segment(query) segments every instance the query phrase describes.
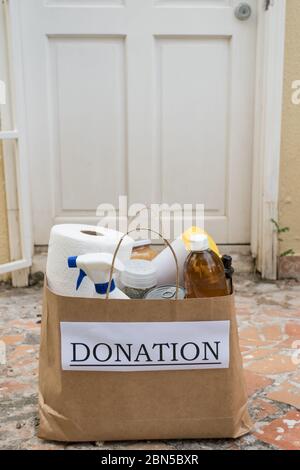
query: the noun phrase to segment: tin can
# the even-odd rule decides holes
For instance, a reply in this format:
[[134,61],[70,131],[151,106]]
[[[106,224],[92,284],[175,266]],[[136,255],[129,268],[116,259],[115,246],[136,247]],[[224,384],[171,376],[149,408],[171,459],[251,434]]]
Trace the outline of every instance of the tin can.
[[[176,298],[176,286],[174,285],[166,285],[162,286],[154,287],[146,292],[143,298],[145,299],[162,300],[175,300]],[[178,300],[181,300],[185,298],[185,290],[184,288],[179,286],[178,289]]]

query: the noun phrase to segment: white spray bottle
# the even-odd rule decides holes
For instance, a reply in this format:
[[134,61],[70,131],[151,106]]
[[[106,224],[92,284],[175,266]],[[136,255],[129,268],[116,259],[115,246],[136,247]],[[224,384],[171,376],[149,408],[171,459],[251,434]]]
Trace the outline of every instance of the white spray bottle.
[[[76,289],[78,289],[84,277],[88,276],[95,286],[95,297],[105,299],[109,283],[109,277],[113,259],[113,255],[109,253],[91,253],[87,254],[68,258],[68,264],[69,268],[79,268],[80,271]],[[112,279],[109,296],[110,299],[129,299],[115,284],[114,279]],[[121,272],[124,270],[124,266],[122,262],[116,258],[115,260],[113,273],[116,272]]]

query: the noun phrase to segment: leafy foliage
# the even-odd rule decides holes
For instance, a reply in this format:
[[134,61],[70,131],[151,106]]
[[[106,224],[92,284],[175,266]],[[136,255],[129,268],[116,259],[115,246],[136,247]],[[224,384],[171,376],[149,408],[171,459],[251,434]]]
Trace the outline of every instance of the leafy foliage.
[[[272,219],[271,218],[271,222],[274,224],[277,234],[279,243],[285,241],[279,236],[284,233],[288,233],[290,231],[290,227],[280,227],[279,223],[276,220]],[[296,254],[295,253],[293,249],[290,249],[280,254],[280,257],[292,256]]]

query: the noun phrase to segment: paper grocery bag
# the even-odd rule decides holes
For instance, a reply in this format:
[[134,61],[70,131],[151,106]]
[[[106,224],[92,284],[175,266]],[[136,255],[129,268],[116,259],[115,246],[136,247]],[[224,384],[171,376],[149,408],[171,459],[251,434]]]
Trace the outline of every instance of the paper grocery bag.
[[40,418],[39,437],[50,440],[65,441],[129,440],[215,438],[236,438],[248,432],[251,425],[247,409],[247,396],[244,381],[235,314],[234,296],[204,299],[168,300],[109,300],[65,297],[54,294],[45,284],[39,371],[39,404]]

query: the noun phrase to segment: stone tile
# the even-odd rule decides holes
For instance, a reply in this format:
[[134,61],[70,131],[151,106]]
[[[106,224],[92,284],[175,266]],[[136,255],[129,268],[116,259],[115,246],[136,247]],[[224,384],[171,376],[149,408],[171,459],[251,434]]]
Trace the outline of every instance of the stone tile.
[[276,345],[281,349],[287,349],[291,350],[295,349],[296,343],[296,342],[298,339],[292,336],[279,343]]
[[300,281],[300,256],[285,256],[279,258],[279,267],[278,265],[279,277],[281,279],[295,279],[299,281]]
[[243,358],[244,362],[250,361],[255,359],[259,359],[274,355],[275,354],[278,352],[278,349],[258,349],[254,348],[253,350],[248,350],[246,354],[243,355]]
[[246,327],[248,328],[240,329],[239,334],[241,340],[246,340],[246,341],[255,343],[260,341],[260,340],[257,328],[253,327]]
[[31,345],[38,345],[39,343],[40,333],[38,329],[34,329],[26,333],[24,340],[25,343]]
[[119,450],[129,450],[127,451],[134,450],[174,450],[174,447],[170,446],[170,445],[163,442],[158,442],[154,441],[146,442],[141,441],[141,442],[134,443],[130,443],[125,445],[121,445],[118,449]]
[[295,411],[290,411],[280,418],[273,421],[265,426],[258,429],[255,433],[256,437],[260,440],[271,444],[279,449],[288,450],[300,450],[300,413]]
[[37,350],[36,346],[30,345],[18,345],[10,355],[9,358],[12,361],[16,359],[20,359],[25,357],[23,356],[28,356],[31,354],[35,353]]
[[291,405],[300,410],[300,382],[298,386],[297,386],[292,383],[293,378],[282,383],[279,387],[268,393],[267,397],[270,399],[285,403]]
[[19,343],[23,341],[24,340],[24,336],[22,335],[7,335],[9,336],[4,336],[0,337],[0,339],[6,343],[6,345],[10,345]]
[[256,340],[256,341],[240,338],[239,343],[241,347],[246,348],[264,348],[270,346],[270,342],[266,341]]
[[299,364],[297,371],[289,376],[288,380],[293,384],[297,386],[300,386],[300,366]]
[[[36,435],[37,415],[37,380],[38,344],[40,329],[39,323],[41,310],[42,289],[37,286],[26,289],[14,289],[0,285],[0,335],[6,337],[8,364],[0,368],[0,449],[42,449],[46,450],[65,449],[114,450],[139,448],[147,450],[164,449],[192,450],[205,449],[233,450],[287,448],[297,445],[297,421],[288,414],[298,403],[297,386],[300,382],[299,366],[291,371],[289,355],[293,354],[293,344],[298,338],[298,327],[300,323],[300,284],[293,282],[282,282],[274,283],[262,282],[253,276],[240,276],[235,278],[237,316],[240,334],[240,343],[246,364],[245,373],[251,413],[256,423],[256,431],[236,440],[228,439],[180,440],[144,442],[62,443],[56,443],[39,440]],[[268,427],[287,414],[287,429],[276,434],[277,428]],[[275,428],[275,443],[270,435]]]
[[26,330],[36,329],[40,329],[40,326],[36,321],[19,319],[18,320],[14,320],[10,322],[9,321],[9,326],[13,328],[21,329]]
[[31,424],[30,420],[24,421],[20,420],[22,421],[9,421],[7,424],[6,422],[4,427],[5,437],[9,437],[8,436],[12,439],[16,438],[21,441],[26,440],[32,437],[34,433],[34,430]]
[[255,398],[257,399],[253,400],[251,404],[252,416],[255,421],[261,421],[268,417],[269,417],[276,414],[279,410],[275,403],[272,403],[260,398]]
[[28,384],[22,383],[15,381],[7,381],[5,382],[0,383],[0,396],[3,396],[8,395],[12,393],[22,393],[26,390],[30,390],[32,385]]
[[300,319],[300,311],[298,308],[297,310],[291,309],[279,310],[267,308],[268,309],[264,309],[264,315],[273,319],[275,318],[282,319],[282,318],[286,319],[291,318]]
[[300,341],[300,323],[288,322],[285,328],[285,330],[286,334],[290,336],[298,338]]
[[240,350],[242,354],[249,354],[249,353],[253,348],[249,346],[244,346],[240,345]]
[[278,354],[274,354],[263,359],[257,360],[249,364],[246,363],[245,366],[247,369],[253,372],[265,375],[274,375],[282,373],[295,371],[297,369],[297,365],[294,364],[291,357],[285,356]]
[[260,332],[264,340],[269,341],[278,341],[282,339],[283,335],[282,330],[280,325],[275,324],[273,325],[268,325],[262,328]]
[[64,444],[54,442],[50,442],[41,440],[36,437],[31,438],[20,444],[20,449],[29,450],[64,450],[67,446]]
[[[76,451],[84,450],[95,451],[99,450],[96,446],[90,443],[73,443],[75,444],[70,444],[65,447],[64,450],[78,450]],[[103,447],[102,451],[103,450],[116,450],[116,449],[113,444],[111,447],[107,448]]]
[[264,389],[270,385],[273,384],[273,380],[269,378],[256,374],[248,370],[245,370],[244,373],[247,388],[248,392],[248,395],[251,396],[258,391]]
[[238,316],[244,316],[242,317],[249,316],[250,316],[250,308],[248,307],[243,306],[239,305],[236,304],[236,312]]

